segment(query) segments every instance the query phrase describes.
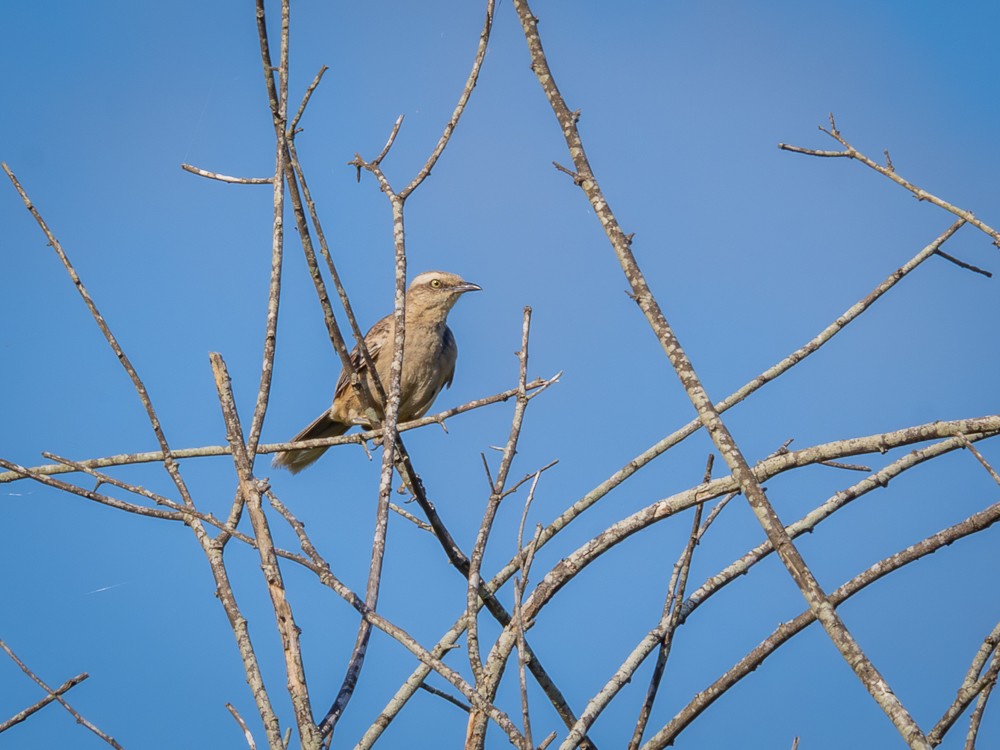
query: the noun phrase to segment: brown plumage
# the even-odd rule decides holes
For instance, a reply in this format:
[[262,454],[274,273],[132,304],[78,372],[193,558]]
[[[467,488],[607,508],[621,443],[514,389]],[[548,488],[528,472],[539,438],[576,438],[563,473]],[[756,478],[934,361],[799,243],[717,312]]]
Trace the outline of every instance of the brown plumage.
[[[457,347],[454,336],[446,324],[447,315],[462,294],[482,289],[478,285],[467,282],[455,274],[433,271],[420,274],[414,279],[406,293],[405,336],[398,421],[403,422],[421,417],[427,412],[440,391],[452,383],[457,355]],[[355,424],[366,421],[363,400],[350,382],[346,372],[342,372],[337,383],[332,406],[307,427],[294,437],[293,441],[340,436]],[[376,323],[365,336],[365,343],[383,387],[388,391],[394,334],[394,321],[391,313]],[[314,463],[328,448],[323,447],[282,452],[273,459],[273,465],[296,473]],[[351,354],[352,363],[373,397],[377,399],[377,390],[372,381],[370,371],[356,347]]]

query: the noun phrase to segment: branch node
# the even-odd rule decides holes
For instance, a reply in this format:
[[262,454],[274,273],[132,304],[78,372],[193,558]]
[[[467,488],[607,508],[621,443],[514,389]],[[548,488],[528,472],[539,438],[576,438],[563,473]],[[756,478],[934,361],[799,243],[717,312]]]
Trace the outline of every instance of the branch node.
[[572,178],[575,185],[580,186],[583,182],[583,178],[578,173],[563,166],[557,162],[553,161],[552,164],[558,170],[568,175]]

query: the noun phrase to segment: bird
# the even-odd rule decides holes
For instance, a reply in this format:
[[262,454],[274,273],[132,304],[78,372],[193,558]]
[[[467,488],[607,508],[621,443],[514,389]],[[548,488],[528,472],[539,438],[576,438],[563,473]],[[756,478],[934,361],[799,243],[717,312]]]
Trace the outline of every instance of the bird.
[[[455,338],[446,321],[449,312],[463,294],[482,289],[479,285],[466,281],[456,274],[439,271],[428,271],[415,276],[406,293],[403,358],[398,421],[403,422],[419,418],[427,412],[442,389],[452,384],[458,352]],[[351,381],[347,370],[341,372],[336,386],[332,405],[291,440],[296,441],[340,436],[356,424],[371,426],[365,412],[365,403]],[[394,314],[390,314],[377,322],[365,335],[364,342],[381,384],[388,393],[394,338]],[[326,451],[327,446],[278,452],[271,464],[295,474],[310,466]],[[351,364],[376,402],[380,400],[366,362],[356,346],[350,354]],[[380,415],[383,411],[381,403],[377,403],[376,410]]]

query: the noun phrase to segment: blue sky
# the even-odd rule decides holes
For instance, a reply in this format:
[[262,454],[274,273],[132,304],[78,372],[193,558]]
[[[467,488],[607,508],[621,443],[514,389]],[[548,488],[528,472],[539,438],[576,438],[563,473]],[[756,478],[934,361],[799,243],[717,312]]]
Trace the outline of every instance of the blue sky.
[[[875,159],[887,148],[900,175],[997,226],[999,9],[992,3],[803,4],[535,2],[550,66],[579,123],[592,165],[658,299],[714,399],[720,399],[812,337],[952,223],[953,218],[857,163],[780,152],[777,142],[834,149],[818,128],[833,111],[842,134]],[[263,88],[252,3],[5,3],[0,8],[6,90],[0,152],[48,221],[148,386],[173,447],[221,444],[226,440],[206,354],[218,350],[226,358],[245,425],[257,391],[270,260],[271,192],[267,187],[221,185],[180,171],[182,161],[227,174],[266,177],[273,169],[273,133]],[[530,522],[546,522],[633,457],[693,417],[693,410],[638,309],[590,206],[552,161],[569,164],[564,142],[536,80],[511,3],[501,2],[478,89],[434,174],[407,202],[408,268],[453,270],[485,288],[461,301],[450,319],[460,350],[455,383],[435,404],[444,409],[515,385],[522,306],[533,306],[530,377],[565,373],[560,383],[531,403],[513,477],[560,459],[540,480]],[[25,482],[0,485],[0,562],[4,584],[0,636],[51,685],[86,670],[92,677],[68,696],[74,706],[128,748],[239,747],[243,741],[223,704],[233,702],[264,741],[205,559],[187,529],[123,514]],[[291,97],[295,103],[322,64],[330,67],[302,122],[298,147],[340,270],[364,326],[392,308],[391,214],[374,181],[345,166],[355,152],[374,157],[400,113],[406,120],[384,169],[397,188],[409,182],[436,142],[468,74],[483,17],[480,3],[302,3],[293,7]],[[828,346],[724,417],[750,460],[759,460],[793,437],[795,447],[996,411],[998,283],[933,257]],[[77,459],[155,448],[155,440],[126,377],[15,192],[0,189],[4,405],[0,457],[34,466],[46,450]],[[845,621],[924,728],[932,726],[951,699],[981,639],[998,620],[996,530],[987,530],[882,581],[843,608]],[[786,747],[903,746],[821,631],[813,628],[780,651],[683,734],[679,747]],[[690,527],[687,515],[658,524],[615,549],[558,594],[538,622],[531,641],[577,711],[657,620],[667,578]],[[964,452],[913,470],[824,524],[799,547],[829,591],[879,559],[996,501],[998,487]],[[804,603],[786,573],[771,559],[712,600],[681,630],[650,725],[653,730]],[[379,466],[345,446],[302,475],[273,475],[274,490],[304,521],[344,582],[364,589]],[[296,239],[289,232],[274,384],[264,441],[285,440],[327,406],[338,369]],[[470,552],[488,493],[479,455],[506,440],[512,406],[507,403],[407,435],[407,445],[435,503],[461,546]],[[380,610],[426,643],[433,643],[464,607],[464,587],[432,539],[393,517]],[[699,433],[620,487],[539,554],[533,580],[592,536],[627,514],[699,481],[711,443]],[[333,698],[353,642],[357,618],[347,606],[291,566],[286,572],[306,650],[308,675],[318,712]],[[400,647],[377,634],[357,693],[334,744],[351,747],[414,664]],[[230,558],[273,694],[283,691],[282,661],[255,555],[234,547]],[[385,735],[384,747],[459,746],[465,723],[447,703],[420,694]],[[730,505],[696,554],[691,579],[696,586],[763,537],[742,499]],[[793,520],[860,477],[819,466],[767,483],[781,518]],[[52,706],[8,734],[18,748],[105,746]],[[230,460],[189,461],[183,471],[204,510],[224,514],[235,490]],[[623,747],[648,678],[648,664],[593,729],[600,747]],[[1000,272],[1000,253],[983,234],[965,226],[945,249],[969,263]],[[523,498],[520,494],[503,507],[484,567],[489,573],[510,559]],[[39,698],[37,688],[0,658],[0,721]],[[122,468],[120,477],[169,492],[161,467]],[[532,695],[537,737],[556,727],[541,695]],[[980,746],[1000,744],[996,711],[987,713]],[[980,450],[1000,466],[1000,450],[987,440]],[[513,680],[500,693],[515,714]],[[964,729],[955,729],[943,747],[960,747]],[[877,468],[902,454],[864,458]]]

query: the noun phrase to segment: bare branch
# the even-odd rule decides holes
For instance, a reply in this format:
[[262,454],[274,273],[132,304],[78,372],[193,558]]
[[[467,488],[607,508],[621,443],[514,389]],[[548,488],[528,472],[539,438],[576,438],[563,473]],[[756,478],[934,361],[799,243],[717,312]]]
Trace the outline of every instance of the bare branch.
[[51,231],[6,163],[0,165],[14,186],[28,210],[36,221],[65,268],[84,302],[115,355],[130,378],[144,408],[160,447],[164,466],[177,488],[186,505],[195,505],[179,472],[179,467],[173,457],[145,385],[93,301],[58,240]]
[[[671,649],[674,634],[680,622],[680,617],[688,575],[695,547],[726,503],[722,500],[701,527],[702,505],[697,505],[688,542],[674,568],[667,589],[667,599],[665,603],[660,627],[665,628],[660,643],[658,656],[649,685],[629,746],[629,750],[636,750],[640,745],[665,668]],[[714,454],[709,454],[703,478],[703,484],[710,482],[714,460]],[[664,624],[663,618],[668,618]]]
[[921,730],[850,633],[785,530],[764,491],[707,393],[648,285],[631,250],[631,241],[622,230],[592,171],[576,126],[576,118],[567,106],[556,85],[541,45],[536,19],[525,0],[514,0],[531,55],[533,69],[558,121],[586,195],[601,223],[630,285],[636,302],[646,317],[713,441],[732,471],[753,511],[786,568],[834,644],[865,687],[914,750],[929,748]]
[[0,733],[24,721],[32,715],[67,692],[78,684],[89,678],[89,673],[81,673],[65,682],[39,701],[19,712],[6,721],[0,723]]
[[[139,453],[123,454],[74,462],[64,459],[65,463],[50,464],[24,469],[38,475],[55,475],[94,468],[164,461],[164,453],[157,451]],[[517,395],[518,389],[514,388],[497,394],[480,399],[399,425],[399,432],[407,431],[435,423],[443,424],[445,420],[457,415],[495,403],[504,402]],[[354,444],[363,445],[366,441],[381,438],[381,429],[374,429],[334,438],[324,438],[315,440],[258,445],[257,454],[268,454],[296,448]],[[230,455],[231,448],[227,445],[173,450],[170,455],[176,459]],[[558,381],[561,372],[549,379],[538,378],[527,384],[531,397]],[[5,473],[0,473],[0,484],[6,483],[25,478],[24,474],[12,470]]]
[[[24,673],[44,690],[51,698],[59,703],[73,716],[77,723],[85,727],[108,744],[117,750],[123,750],[122,746],[112,737],[103,732],[79,713],[66,702],[61,694],[72,687],[61,686],[55,690],[51,688],[34,673],[9,647],[1,638],[0,647],[18,666]],[[72,679],[79,682],[86,678],[86,674]]]
[[226,707],[229,711],[242,730],[247,743],[250,750],[256,750],[256,744],[254,739],[246,724],[234,706],[230,703],[225,703]]
[[936,254],[941,257],[958,266],[984,276],[988,278],[992,278],[992,273],[976,266],[965,262],[939,249]]
[[481,67],[487,51],[493,20],[495,0],[487,0],[486,16],[480,37],[473,65],[461,95],[450,119],[446,125],[443,133],[427,161],[409,185],[400,192],[400,199],[405,200],[430,174],[447,145],[462,115],[476,85]]
[[515,578],[514,590],[515,598],[512,617],[517,632],[518,670],[522,709],[522,721],[525,738],[525,750],[533,750],[533,746],[525,669],[527,658],[527,649],[525,639],[525,625],[522,614],[523,596],[541,528],[538,524],[528,552],[524,554],[523,536],[528,513],[532,503],[540,475],[537,471],[527,496],[518,529],[517,540],[517,551],[522,560],[519,576]]
[[[809,609],[790,621],[782,624],[766,639],[710,686],[696,695],[657,735],[644,745],[643,750],[657,750],[672,744],[680,732],[717,699],[740,680],[758,668],[769,655],[815,620],[815,614]],[[840,587],[830,595],[831,602],[838,605],[877,580],[904,566],[972,534],[979,532],[1000,520],[1000,502],[959,523],[930,536],[915,544],[878,562]]]
[[[998,623],[986,637],[972,662],[952,704],[946,709],[943,715],[928,734],[928,740],[935,746],[941,742],[946,734],[973,700],[980,696],[984,690],[991,689],[1000,671],[1000,625]],[[990,665],[986,672],[981,673],[988,660]]]
[[467,642],[470,663],[477,686],[484,682],[485,678],[478,640],[478,624],[477,620],[479,589],[481,582],[480,570],[488,538],[502,498],[508,475],[515,454],[527,404],[526,391],[528,348],[531,314],[531,307],[525,307],[523,313],[521,348],[518,353],[519,367],[518,394],[510,431],[496,479],[493,484],[470,560],[467,593],[467,619],[468,623]]
[[997,672],[1000,667],[1000,652],[995,651],[989,672],[990,677],[983,686],[979,694],[976,705],[970,718],[966,739],[965,750],[975,750],[977,736],[987,702],[997,682]]
[[404,119],[404,115],[400,114],[395,121],[392,129],[386,143],[383,148],[376,157],[372,160],[372,164],[376,166],[380,165],[384,158],[387,156],[397,137]]
[[241,184],[273,184],[273,177],[255,178],[247,178],[235,177],[208,171],[182,162],[181,168],[186,171],[207,178],[228,183]]
[[1000,485],[1000,473],[997,472],[974,446],[967,436],[962,433],[958,433],[957,437],[961,440],[964,447],[968,449],[976,458],[997,484]]
[[887,166],[882,166],[853,147],[836,128],[831,114],[831,129],[819,128],[843,146],[845,151],[837,152],[811,150],[782,143],[777,144],[779,149],[820,157],[846,157],[860,162],[892,180],[912,193],[918,200],[927,201],[944,209],[975,226],[993,239],[995,245],[1000,246],[1000,232],[976,218],[972,212],[958,207],[916,186],[899,175],[889,160]]
[[302,659],[298,628],[288,601],[269,526],[262,505],[262,496],[267,484],[258,482],[254,476],[248,446],[244,444],[242,428],[233,396],[229,376],[221,355],[213,353],[210,358],[226,429],[239,482],[239,489],[253,527],[264,577],[273,606],[277,627],[282,639],[288,689],[292,703],[303,748],[318,748],[322,738],[314,722]]
[[476,708],[485,713],[505,731],[515,745],[521,744],[523,737],[506,714],[489,702],[456,672],[442,662],[441,658],[451,647],[435,648],[432,652],[425,649],[408,633],[369,608],[361,598],[334,575],[327,562],[318,553],[309,538],[302,523],[296,519],[268,490],[268,496],[275,509],[284,516],[298,537],[303,550],[310,559],[310,569],[316,573],[321,583],[331,589],[375,627],[381,630],[399,643],[423,663],[446,679],[462,693]]
[[450,703],[456,706],[468,714],[471,710],[471,707],[467,704],[457,699],[453,696],[445,692],[426,684],[426,682],[422,682],[419,686],[419,688],[431,694],[441,698]]
[[77,495],[117,509],[165,520],[182,521],[184,516],[180,513],[150,508],[126,502],[92,490],[88,490],[69,483],[54,479],[48,476],[5,460],[0,458],[0,466],[20,478],[27,478],[62,491]]
[[[787,527],[788,534],[793,538],[812,531],[824,520],[851,502],[874,490],[886,487],[890,481],[904,472],[936,457],[960,448],[962,444],[962,436],[957,436],[908,453],[863,480],[835,494],[819,506]],[[701,587],[694,592],[682,607],[682,619],[686,618],[709,597],[745,573],[773,551],[770,541],[765,541],[714,575],[709,577]]]
[[418,528],[429,533],[433,534],[434,531],[432,526],[406,511],[401,507],[394,503],[390,503],[390,509],[413,524]]
[[[863,299],[856,303],[810,341],[750,381],[726,398],[716,404],[717,411],[721,414],[744,400],[754,392],[783,374],[819,349],[863,313],[897,283],[928,258],[966,222],[960,219],[903,265],[891,274]],[[653,460],[697,431],[701,426],[700,420],[696,418],[664,438],[634,458],[578,500],[559,516],[546,531],[545,540],[549,538]]]
[[[980,439],[1000,433],[1000,415],[969,420],[930,423],[892,432],[819,445],[766,459],[755,468],[761,482],[788,470],[821,461],[869,452],[880,453],[917,442],[964,433]],[[588,564],[608,549],[642,528],[707,500],[739,491],[732,477],[723,477],[703,486],[696,487],[666,498],[622,520],[583,545],[546,575],[542,584],[532,594],[539,606]],[[399,689],[358,744],[359,750],[368,750],[416,690],[417,686],[430,670],[420,665]],[[486,591],[496,591],[517,573],[521,559],[515,555],[485,586]],[[433,653],[443,653],[452,648],[465,629],[464,613],[440,639]],[[544,529],[539,539],[539,548],[551,541],[564,526],[565,513]],[[569,728],[577,721],[573,715],[560,713]],[[717,514],[731,495],[712,511]]]
[[263,348],[263,360],[256,404],[247,438],[247,444],[251,468],[255,458],[268,404],[272,379],[280,299],[284,233],[284,210],[285,188],[283,177],[287,167],[286,133],[289,62],[289,0],[281,0],[281,31],[277,90],[274,80],[265,13],[264,0],[256,0],[257,29],[267,96],[271,110],[275,136],[275,166],[273,180],[273,201],[271,267]]
[[290,139],[296,134],[298,124],[312,95],[319,84],[323,76],[329,67],[323,64],[320,69],[307,89],[304,95],[297,112],[288,127],[288,131],[286,137]]

